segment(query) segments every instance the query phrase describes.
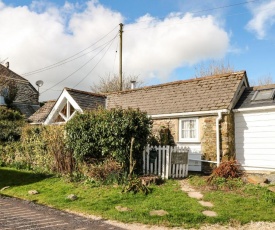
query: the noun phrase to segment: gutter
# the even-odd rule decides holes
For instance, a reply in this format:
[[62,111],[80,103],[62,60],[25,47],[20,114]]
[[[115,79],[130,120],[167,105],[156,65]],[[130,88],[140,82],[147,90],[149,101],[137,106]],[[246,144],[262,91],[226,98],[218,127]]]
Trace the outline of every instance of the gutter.
[[218,113],[218,117],[216,119],[216,146],[217,162],[217,168],[220,164],[220,132],[219,125],[220,121],[222,118],[222,113],[220,110]]
[[171,118],[188,117],[198,116],[207,115],[215,115],[219,113],[229,113],[229,110],[227,109],[224,109],[222,110],[203,111],[194,112],[178,113],[164,114],[148,115],[152,118],[157,118],[155,119],[162,118]]

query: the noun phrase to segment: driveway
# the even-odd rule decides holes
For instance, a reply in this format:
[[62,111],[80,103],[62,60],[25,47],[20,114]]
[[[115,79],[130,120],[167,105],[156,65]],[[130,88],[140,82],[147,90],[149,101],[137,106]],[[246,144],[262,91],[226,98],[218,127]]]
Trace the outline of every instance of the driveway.
[[0,230],[11,230],[15,229],[26,230],[37,230],[41,229],[50,230],[58,229],[75,230],[96,229],[97,230],[120,230],[125,229],[112,225],[101,219],[99,220],[92,219],[61,211],[51,208],[33,203],[34,202],[25,201],[14,198],[6,197],[0,195]]

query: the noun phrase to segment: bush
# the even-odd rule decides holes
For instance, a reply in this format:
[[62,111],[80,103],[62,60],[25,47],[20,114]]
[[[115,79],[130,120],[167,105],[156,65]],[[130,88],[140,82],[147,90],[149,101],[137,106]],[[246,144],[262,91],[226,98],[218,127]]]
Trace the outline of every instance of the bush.
[[242,174],[242,170],[241,172],[240,167],[236,160],[231,160],[229,161],[225,161],[220,164],[220,166],[213,170],[212,174],[211,174],[207,180],[208,183],[212,185],[214,185],[218,187],[226,187],[233,188],[237,186],[242,182],[236,178],[239,178]]
[[17,111],[12,110],[7,108],[3,106],[0,106],[0,131],[1,129],[0,136],[0,144],[4,142],[18,141],[20,138],[21,134],[21,130],[25,123],[24,116],[22,115]]
[[55,172],[63,174],[70,173],[74,170],[74,161],[71,153],[67,151],[65,147],[64,138],[64,126],[41,126],[27,125],[22,128],[22,133],[20,142],[6,142],[5,146],[2,146],[2,150],[0,153],[1,160],[1,164],[12,166],[21,169],[23,168],[41,172],[50,173]]
[[150,133],[152,122],[146,113],[130,108],[126,110],[120,109],[110,109],[112,110],[99,109],[94,111],[86,112],[82,114],[78,114],[66,124],[67,145],[72,151],[76,159],[80,161],[90,161],[94,159],[106,158],[111,157],[118,162],[123,165],[124,169],[129,169],[129,158],[131,139],[134,138],[135,140],[133,148],[133,156],[137,166],[141,168],[142,160],[142,152],[147,143],[147,139]]
[[121,164],[112,159],[106,159],[105,161],[101,163],[95,164],[90,165],[87,175],[97,181],[104,182],[107,184],[110,183],[115,183],[113,182],[119,183],[121,178],[123,174]]
[[210,175],[213,177],[234,178],[237,178],[241,176],[242,175],[242,171],[240,170],[240,166],[237,162],[236,160],[231,160],[229,161],[225,161],[220,164],[216,169],[214,169],[212,174]]

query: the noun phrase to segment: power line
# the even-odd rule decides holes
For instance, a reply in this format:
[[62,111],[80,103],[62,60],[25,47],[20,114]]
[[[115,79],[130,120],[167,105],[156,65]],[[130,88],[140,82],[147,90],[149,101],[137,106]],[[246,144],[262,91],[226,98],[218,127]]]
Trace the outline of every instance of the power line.
[[[164,25],[158,25],[158,27],[168,27],[172,25],[177,25],[191,23],[195,22],[199,22],[205,20],[205,18],[195,18],[197,19],[192,19],[194,20],[180,22],[167,24],[167,23]],[[151,25],[153,26],[147,26],[142,28],[128,29],[124,30],[127,32],[136,30],[149,29],[157,26],[155,25]],[[242,12],[240,13],[230,14],[226,16],[230,17],[240,15],[247,14],[247,12]],[[273,10],[275,7],[271,8],[270,7],[268,8],[262,9],[259,11],[264,11]],[[255,0],[257,1],[259,0]]]
[[[192,14],[200,13],[208,11],[216,10],[221,9],[228,8],[241,5],[245,5],[246,4],[256,2],[261,0],[249,0],[251,1],[246,1],[233,4],[225,5],[217,7],[210,8],[196,11],[191,11],[188,13],[194,13]],[[149,21],[151,20],[144,20],[142,21],[137,22],[140,23]],[[159,17],[161,18],[157,18],[160,19],[164,19],[167,17]]]
[[[78,57],[72,60],[68,61],[70,59],[78,55],[87,50],[93,46],[95,45],[106,37],[115,30],[118,26],[117,24],[117,26],[113,28],[113,29],[98,40],[97,41],[86,48],[80,51],[69,57],[58,62],[42,68],[32,71],[22,74],[21,75],[27,76],[42,72],[59,66],[65,64],[69,62],[77,59]],[[89,52],[85,54],[81,56],[80,57],[81,57],[89,53],[91,52]]]
[[101,45],[90,51],[79,56],[70,60],[64,62],[57,65],[55,65],[46,69],[37,71],[33,71],[31,74],[31,72],[28,74],[24,76],[28,76],[43,72],[49,70],[60,66],[66,64],[82,57],[87,55],[88,54],[98,49],[103,46],[104,46],[109,43],[109,41]]
[[85,77],[80,80],[73,88],[74,88],[80,84],[83,80],[85,80],[96,67],[101,61],[103,59],[107,52],[110,48],[113,43],[113,41],[114,41],[116,37],[110,42],[110,45],[109,46],[103,55],[100,59],[92,69],[92,70],[88,72],[89,73],[85,75]]
[[113,67],[113,71],[112,71],[114,74],[114,68],[116,59],[118,46],[119,45],[119,41],[118,39],[117,43],[115,55],[114,60]]
[[91,61],[105,49],[111,42],[111,45],[113,41],[118,35],[117,33],[116,36],[109,41],[108,44],[107,44],[94,56],[86,62],[76,70],[60,81],[55,84],[51,87],[47,89],[40,93],[42,94],[50,90],[62,82],[66,80],[81,69],[85,66]]

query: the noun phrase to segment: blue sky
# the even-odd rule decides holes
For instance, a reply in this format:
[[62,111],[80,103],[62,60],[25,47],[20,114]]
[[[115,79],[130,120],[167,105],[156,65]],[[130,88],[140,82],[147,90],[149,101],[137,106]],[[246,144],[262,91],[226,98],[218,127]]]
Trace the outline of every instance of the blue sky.
[[0,0],[0,12],[1,32],[0,41],[0,59],[3,63],[9,60],[11,69],[22,75],[34,84],[38,80],[43,80],[44,84],[41,88],[41,100],[54,99],[58,96],[63,87],[69,87],[89,91],[91,85],[99,81],[99,78],[118,73],[118,55],[117,51],[118,43],[118,26],[120,22],[124,23],[123,44],[123,71],[125,75],[136,75],[147,85],[192,78],[201,65],[207,66],[210,62],[229,63],[236,70],[246,70],[251,85],[255,84],[259,78],[271,77],[275,80],[275,25],[275,0],[254,0],[250,1],[234,0],[192,0],[132,0],[64,1],[58,0],[54,1]]

